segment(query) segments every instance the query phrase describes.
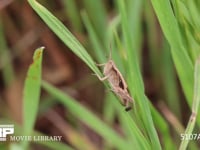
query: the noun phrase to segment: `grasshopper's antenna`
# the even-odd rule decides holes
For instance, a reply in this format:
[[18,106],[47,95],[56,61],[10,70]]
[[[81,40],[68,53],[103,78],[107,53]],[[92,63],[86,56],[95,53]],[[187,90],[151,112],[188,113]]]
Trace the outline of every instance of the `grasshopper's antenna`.
[[113,59],[112,58],[112,44],[110,42],[110,49],[109,56],[109,60]]

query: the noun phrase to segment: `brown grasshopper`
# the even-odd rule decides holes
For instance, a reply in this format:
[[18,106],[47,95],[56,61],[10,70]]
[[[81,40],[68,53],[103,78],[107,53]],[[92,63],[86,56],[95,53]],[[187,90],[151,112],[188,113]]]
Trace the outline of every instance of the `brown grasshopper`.
[[111,51],[110,53],[110,57],[107,63],[99,64],[96,65],[100,66],[104,66],[104,70],[103,71],[104,77],[100,77],[99,75],[96,76],[100,79],[99,80],[103,81],[107,79],[111,87],[113,92],[119,97],[122,103],[125,107],[125,110],[128,111],[132,108],[132,103],[131,105],[129,104],[134,102],[133,98],[129,94],[127,85],[122,75],[118,69],[117,68],[114,62],[111,58]]

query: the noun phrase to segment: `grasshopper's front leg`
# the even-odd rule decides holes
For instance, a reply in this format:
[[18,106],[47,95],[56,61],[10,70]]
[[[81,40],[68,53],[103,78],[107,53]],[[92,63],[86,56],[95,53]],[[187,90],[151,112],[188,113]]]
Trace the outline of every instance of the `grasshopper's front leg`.
[[98,80],[103,81],[107,79],[108,79],[109,75],[102,77],[101,78],[98,74],[94,74],[100,79]]

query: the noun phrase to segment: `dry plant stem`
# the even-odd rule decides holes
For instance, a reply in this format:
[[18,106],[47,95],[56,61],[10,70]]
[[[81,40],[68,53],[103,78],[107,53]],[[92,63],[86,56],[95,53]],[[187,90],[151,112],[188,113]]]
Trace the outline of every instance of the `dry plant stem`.
[[[184,134],[187,135],[192,134],[196,121],[196,119],[198,112],[200,101],[200,91],[199,93],[200,87],[200,57],[198,57],[198,58],[195,65],[194,82],[194,95],[192,109],[192,113],[189,120],[187,127]],[[182,140],[180,145],[179,150],[185,150],[187,148],[189,141],[190,140],[185,139],[183,140]]]
[[185,130],[183,126],[176,117],[169,109],[164,103],[165,102],[160,101],[158,105],[159,109],[166,119],[174,128],[177,132],[178,133],[180,134],[184,132],[184,130]]

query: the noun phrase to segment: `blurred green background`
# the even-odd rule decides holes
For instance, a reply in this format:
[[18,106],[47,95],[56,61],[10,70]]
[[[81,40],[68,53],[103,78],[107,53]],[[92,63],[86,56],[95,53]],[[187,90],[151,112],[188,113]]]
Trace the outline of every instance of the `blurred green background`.
[[[28,147],[23,147],[22,142],[0,142],[0,149],[66,149],[89,150],[162,149],[186,149],[187,143],[181,142],[181,135],[185,132],[189,134],[194,133],[199,134],[200,116],[194,117],[194,123],[189,119],[192,111],[198,115],[199,98],[199,65],[196,61],[200,52],[200,23],[199,19],[200,11],[200,2],[196,0],[189,1],[185,0],[180,1],[176,0],[92,0],[38,0],[38,3],[33,0],[0,0],[0,124],[15,124],[15,134],[20,135],[27,129],[33,135],[47,135],[51,136],[58,135],[62,136],[62,142],[30,142]],[[110,49],[112,49],[112,58],[127,82],[130,93],[135,100],[133,108],[130,112],[125,112],[123,107],[119,102],[119,98],[114,95],[106,81],[104,85],[93,73],[101,75],[102,69],[96,67],[95,63],[104,63],[108,60]],[[34,82],[27,87],[25,81],[29,67],[32,61],[34,50],[41,46],[45,46],[40,66],[42,62],[42,75],[39,70],[35,72],[39,79],[38,85],[34,86]],[[188,149],[198,149],[200,138],[189,143]],[[24,93],[29,89],[33,95],[41,95],[37,98],[27,98]],[[25,126],[27,120],[32,122],[29,127]]]

